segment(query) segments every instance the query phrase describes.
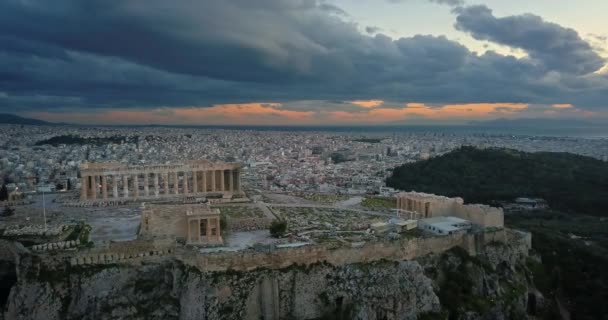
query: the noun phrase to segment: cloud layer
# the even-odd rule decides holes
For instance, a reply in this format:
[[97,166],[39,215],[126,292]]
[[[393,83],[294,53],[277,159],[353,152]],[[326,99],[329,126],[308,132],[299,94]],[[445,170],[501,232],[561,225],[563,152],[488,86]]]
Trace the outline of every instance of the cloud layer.
[[[430,104],[469,104],[485,102],[518,103],[534,105],[570,104],[582,109],[594,111],[605,109],[608,95],[608,74],[594,73],[606,63],[576,32],[530,14],[498,18],[485,6],[460,7],[455,10],[456,28],[477,38],[524,50],[528,56],[521,58],[490,52],[480,55],[443,36],[419,35],[407,38],[392,39],[376,29],[365,32],[341,9],[328,3],[311,0],[259,0],[202,1],[126,0],[122,1],[88,0],[25,1],[5,0],[0,5],[0,111],[56,112],[61,110],[117,108],[121,109],[227,105],[245,105],[253,100],[288,105],[290,101],[346,101],[369,100],[397,101],[403,104],[418,100]],[[436,1],[459,6],[460,1]]]

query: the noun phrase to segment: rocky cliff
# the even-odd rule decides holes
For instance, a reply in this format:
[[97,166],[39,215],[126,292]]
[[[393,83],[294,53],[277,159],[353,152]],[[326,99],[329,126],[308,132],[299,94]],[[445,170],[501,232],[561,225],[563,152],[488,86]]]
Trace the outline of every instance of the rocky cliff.
[[412,261],[380,261],[337,266],[321,263],[304,266],[294,265],[280,270],[258,269],[246,272],[203,272],[170,258],[137,265],[80,265],[50,270],[39,263],[36,256],[22,255],[17,266],[17,280],[10,290],[4,311],[4,319],[306,319],[449,319],[525,319],[531,280],[526,265],[527,253],[523,246],[496,244],[487,245],[476,257],[469,256],[465,250],[456,247],[442,254],[429,255]]

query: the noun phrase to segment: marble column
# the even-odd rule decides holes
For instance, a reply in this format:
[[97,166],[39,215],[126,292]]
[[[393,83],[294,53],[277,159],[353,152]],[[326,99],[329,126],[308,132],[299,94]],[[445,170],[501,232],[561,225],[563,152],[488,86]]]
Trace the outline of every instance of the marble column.
[[216,170],[212,170],[211,173],[211,191],[214,192],[216,191],[216,175],[217,171]]
[[148,177],[149,173],[147,172],[145,173],[144,174],[144,180],[143,178],[144,184],[144,196],[147,197],[149,196],[149,184]]
[[108,199],[107,188],[107,177],[104,175],[102,175],[101,178],[102,197],[105,201],[106,200]]
[[127,175],[123,175],[123,196],[124,198],[128,198],[129,196],[129,192],[128,177]]
[[113,198],[118,198],[118,176],[116,175],[114,175],[112,179],[113,189]]
[[236,191],[241,191],[241,180],[240,169],[235,171],[237,175],[236,184]]
[[197,229],[197,235],[196,233],[195,239],[199,239],[198,240],[197,242],[201,243],[201,232],[200,219],[198,220],[196,220],[197,226],[196,231]]
[[224,192],[225,190],[225,170],[221,169],[223,170],[220,170],[220,191]]
[[183,192],[184,194],[188,194],[188,172],[183,172]]
[[99,189],[98,176],[96,175],[92,177],[91,185],[92,193],[92,199],[95,200],[97,199],[97,194]]
[[193,193],[198,193],[198,171],[194,171],[193,174],[193,183],[192,190],[193,188]]
[[88,176],[81,176],[81,192],[80,197],[81,201],[87,200],[87,194],[88,190],[87,186],[88,182]]
[[138,180],[139,176],[140,175],[136,174],[132,176],[133,182],[134,197],[137,198],[139,197],[139,184]]
[[204,170],[202,172],[202,192],[207,192],[207,172],[208,171]]
[[160,173],[156,172],[154,174],[154,187],[155,197],[158,197],[159,195],[159,174]]
[[174,177],[174,191],[175,195],[178,195],[179,193],[179,179],[178,172],[175,172],[173,173]]
[[166,195],[170,194],[169,193],[169,174],[166,172],[164,172],[163,175],[164,193]]
[[233,172],[232,170],[228,170],[228,190],[229,192],[233,192],[233,184],[234,186],[233,179]]

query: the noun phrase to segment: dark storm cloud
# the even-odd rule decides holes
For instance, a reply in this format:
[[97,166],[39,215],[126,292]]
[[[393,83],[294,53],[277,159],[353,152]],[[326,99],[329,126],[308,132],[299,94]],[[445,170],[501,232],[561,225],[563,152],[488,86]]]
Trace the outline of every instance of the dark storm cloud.
[[372,26],[367,26],[365,29],[365,31],[369,34],[374,34],[382,31],[382,29],[378,27]]
[[[0,3],[0,111],[21,108],[185,106],[258,101],[274,102],[312,100],[338,101],[364,99],[380,99],[388,101],[421,101],[427,103],[461,103],[487,101],[501,101],[535,103],[585,103],[583,107],[596,108],[604,106],[608,81],[603,75],[589,74],[602,62],[573,31],[535,19],[514,17],[498,18],[478,7],[459,9],[458,27],[489,40],[522,48],[530,53],[530,58],[519,59],[491,52],[478,56],[459,43],[440,36],[422,36],[394,39],[380,33],[363,35],[355,23],[345,18],[341,9],[327,3],[310,0],[245,0],[201,1],[127,0],[123,1],[81,0],[31,1],[5,0]],[[508,19],[517,33],[510,38],[504,35],[504,19]],[[532,44],[536,32],[550,38]],[[339,110],[352,107],[336,103],[327,105]],[[298,110],[316,107],[299,102]],[[486,24],[493,28],[487,32],[480,28]],[[562,44],[556,36],[563,35]],[[476,21],[475,10],[480,14]]]
[[592,48],[590,44],[583,40],[575,30],[563,27],[557,24],[544,21],[541,17],[530,14],[497,18],[487,6],[479,5],[456,9],[457,17],[456,28],[462,31],[468,32],[475,38],[479,40],[486,40],[525,50],[531,57],[544,65],[547,69],[576,74],[587,74],[598,70],[606,63]]

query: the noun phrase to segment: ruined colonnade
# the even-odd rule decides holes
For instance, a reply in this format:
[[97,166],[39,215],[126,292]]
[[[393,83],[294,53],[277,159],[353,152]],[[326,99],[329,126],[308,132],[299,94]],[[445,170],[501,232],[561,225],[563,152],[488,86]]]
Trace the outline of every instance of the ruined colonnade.
[[241,185],[240,176],[240,165],[233,163],[213,163],[202,159],[202,161],[190,161],[183,164],[171,165],[158,165],[124,166],[114,163],[84,163],[81,167],[81,201],[135,199],[140,199],[176,196],[190,196],[198,194],[221,193],[228,195],[240,192]]

